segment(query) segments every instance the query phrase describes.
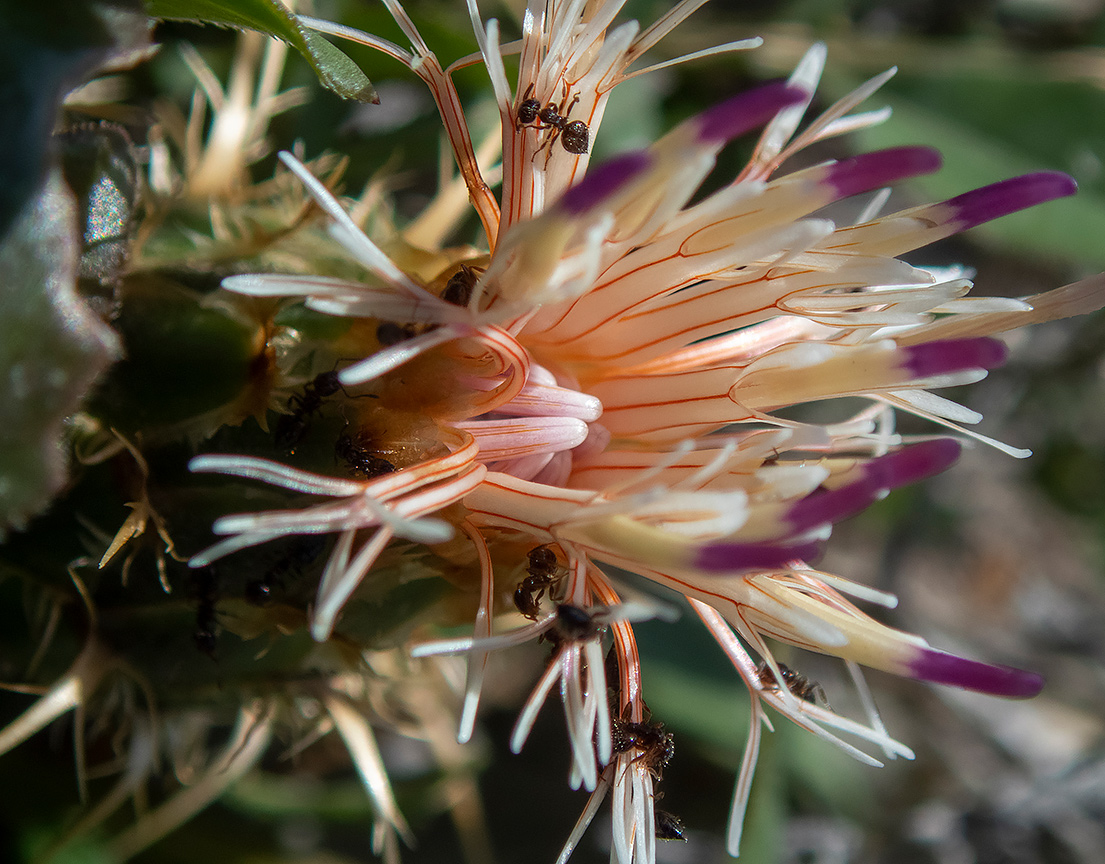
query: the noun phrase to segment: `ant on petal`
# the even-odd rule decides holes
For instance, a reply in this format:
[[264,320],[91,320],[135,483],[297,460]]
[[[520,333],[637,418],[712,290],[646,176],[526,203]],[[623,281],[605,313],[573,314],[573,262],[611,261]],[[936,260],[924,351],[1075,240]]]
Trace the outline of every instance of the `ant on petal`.
[[340,435],[335,444],[335,455],[343,460],[352,473],[361,478],[369,479],[393,472],[395,468],[394,463],[374,453],[372,436],[364,429],[352,435],[344,434]]
[[585,155],[589,149],[590,130],[587,124],[582,120],[570,121],[567,118],[579,98],[577,94],[566,107],[567,93],[559,106],[549,103],[543,107],[537,99],[531,98],[535,86],[531,84],[527,89],[516,113],[517,127],[550,128],[552,132],[540,149],[550,145],[558,137],[566,152],[576,155]]
[[673,735],[665,731],[663,723],[635,722],[612,718],[612,744],[614,753],[622,753],[634,749],[640,752],[633,761],[639,761],[658,781],[662,776],[663,770],[670,762],[674,755],[675,748]]
[[565,571],[560,565],[556,555],[547,544],[530,550],[526,570],[529,575],[519,584],[514,594],[514,603],[520,613],[531,620],[536,621],[540,611],[540,601],[546,590],[550,590],[563,576]]
[[[819,683],[810,680],[794,670],[779,662],[778,666],[783,682],[788,690],[796,697],[812,704],[817,704],[827,708],[829,704],[823,688]],[[760,683],[765,690],[780,690],[779,683],[767,663],[763,661],[757,668]]]

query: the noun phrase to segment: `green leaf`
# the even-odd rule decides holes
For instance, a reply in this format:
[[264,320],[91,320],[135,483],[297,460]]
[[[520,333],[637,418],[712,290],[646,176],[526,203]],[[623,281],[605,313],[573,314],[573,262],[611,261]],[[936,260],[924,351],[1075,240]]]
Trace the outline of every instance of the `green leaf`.
[[296,49],[307,59],[324,86],[343,97],[376,104],[379,99],[369,79],[349,57],[316,33],[305,28],[279,0],[146,0],[146,8],[153,17],[255,30],[283,40]]
[[123,340],[126,358],[113,368],[91,401],[89,409],[101,422],[132,435],[145,427],[168,427],[214,410],[235,400],[250,383],[257,359],[259,324],[237,313],[232,305],[220,303],[218,297],[209,300],[161,273],[140,272],[129,275],[119,287],[120,305],[115,323]]
[[66,480],[66,462],[61,446],[66,416],[76,411],[92,383],[120,351],[115,333],[93,314],[75,290],[80,249],[74,200],[55,170],[39,194],[26,205],[0,247],[0,270],[5,276],[4,292],[0,292],[0,400],[5,421],[0,427],[0,535],[7,526],[22,527],[28,518],[43,509]]

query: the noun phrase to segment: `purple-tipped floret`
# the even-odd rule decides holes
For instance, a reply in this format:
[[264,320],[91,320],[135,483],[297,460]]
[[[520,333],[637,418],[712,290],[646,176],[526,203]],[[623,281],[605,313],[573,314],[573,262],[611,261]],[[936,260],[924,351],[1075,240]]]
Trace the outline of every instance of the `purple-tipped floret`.
[[794,533],[801,533],[820,526],[837,522],[863,511],[876,500],[882,491],[877,485],[872,483],[865,477],[861,480],[835,489],[816,491],[798,502],[791,508],[788,519]]
[[919,679],[1005,697],[1026,698],[1038,695],[1044,684],[1043,677],[1035,673],[1004,666],[982,663],[931,649],[922,649],[918,657],[910,665],[910,675]]
[[958,372],[969,369],[990,369],[1002,365],[1007,358],[1008,349],[1001,341],[986,337],[956,340],[946,340],[910,346],[903,349],[906,367],[914,378],[924,378]]
[[834,489],[815,492],[795,504],[787,516],[795,534],[827,524],[835,523],[862,511],[879,499],[886,491],[921,480],[945,470],[959,457],[960,445],[952,439],[940,439],[914,445],[874,459],[866,464],[859,479]]
[[820,544],[812,542],[784,545],[716,541],[705,545],[698,550],[693,565],[698,570],[715,574],[733,574],[747,571],[775,569],[783,567],[795,561],[808,561],[820,554]]
[[645,151],[634,151],[613,158],[590,170],[580,182],[567,190],[561,199],[560,207],[572,215],[579,215],[590,210],[616,193],[628,182],[648,167],[653,161]]
[[865,474],[869,481],[875,483],[885,490],[893,489],[928,478],[944,471],[957,460],[961,452],[961,446],[958,441],[947,437],[912,445],[873,460],[865,467]]
[[793,104],[805,101],[809,96],[808,91],[782,81],[775,81],[735,96],[708,109],[698,116],[699,140],[708,143],[725,142],[766,124],[781,110]]
[[943,163],[939,152],[931,148],[919,146],[906,146],[862,154],[836,163],[830,167],[826,182],[834,187],[838,198],[842,198],[887,186],[906,178],[936,172]]
[[996,183],[962,194],[945,202],[945,206],[952,208],[954,212],[950,220],[965,229],[1038,204],[1074,194],[1077,190],[1077,183],[1069,176],[1061,172],[1045,171],[1027,174]]

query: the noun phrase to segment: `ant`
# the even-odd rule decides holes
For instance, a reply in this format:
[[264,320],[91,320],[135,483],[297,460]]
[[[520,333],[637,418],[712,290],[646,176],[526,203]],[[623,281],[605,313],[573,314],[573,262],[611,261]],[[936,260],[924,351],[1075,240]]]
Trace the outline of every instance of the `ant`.
[[284,414],[278,419],[275,430],[275,439],[278,444],[293,452],[308,430],[312,416],[320,412],[324,400],[338,391],[341,387],[337,370],[320,373],[303,388],[302,394],[293,394],[286,403],[290,413]]
[[193,587],[198,599],[196,615],[196,628],[193,634],[193,640],[198,650],[215,660],[217,636],[216,606],[219,582],[217,572],[212,565],[193,571]]
[[[828,708],[828,701],[821,685],[804,677],[799,673],[780,663],[778,667],[784,684],[793,695],[812,704],[820,704]],[[766,689],[779,690],[779,683],[766,662],[761,662],[757,668],[760,683]]]
[[656,838],[662,840],[682,840],[686,843],[685,828],[681,819],[677,816],[667,811],[658,809],[654,811],[655,831]]
[[663,723],[634,722],[613,718],[611,728],[612,749],[616,753],[623,753],[631,749],[637,749],[641,753],[633,760],[642,762],[644,766],[657,780],[661,779],[663,770],[671,761],[675,751],[673,734],[664,731]]
[[513,594],[514,603],[520,613],[526,618],[536,621],[540,610],[539,602],[547,589],[551,589],[563,575],[557,557],[548,544],[530,549],[526,570],[530,575],[523,579]]
[[414,324],[401,324],[391,321],[381,321],[376,328],[376,336],[381,347],[389,347],[418,336],[420,331]]
[[268,605],[272,600],[273,589],[284,585],[286,579],[291,577],[318,558],[326,544],[325,538],[320,535],[303,535],[296,539],[282,557],[259,578],[247,582],[245,586],[244,599],[252,605],[262,607]]
[[364,429],[353,436],[343,434],[338,438],[335,447],[335,454],[345,461],[350,470],[357,476],[370,479],[395,471],[395,466],[391,461],[375,455],[369,451],[370,437]]
[[538,121],[542,106],[539,100],[530,97],[534,90],[536,85],[530,84],[524,95],[525,97],[518,107],[516,114],[518,123],[522,126],[532,126]]
[[470,300],[481,271],[462,264],[459,270],[450,277],[441,295],[441,299],[451,304],[463,307],[467,306]]
[[560,106],[549,103],[543,107],[537,99],[531,98],[535,87],[532,83],[526,91],[516,113],[519,127],[533,126],[537,128],[552,127],[553,133],[542,147],[549,145],[558,136],[565,151],[577,155],[585,155],[589,149],[589,128],[585,122],[578,120],[569,122],[566,117],[580,98],[577,94],[565,109],[566,94]]
[[595,613],[591,613],[579,607],[569,604],[558,604],[556,611],[556,620],[551,629],[545,632],[542,636],[557,645],[561,641],[577,642],[596,638],[604,629],[606,625],[601,621],[601,612],[606,611],[602,609]]

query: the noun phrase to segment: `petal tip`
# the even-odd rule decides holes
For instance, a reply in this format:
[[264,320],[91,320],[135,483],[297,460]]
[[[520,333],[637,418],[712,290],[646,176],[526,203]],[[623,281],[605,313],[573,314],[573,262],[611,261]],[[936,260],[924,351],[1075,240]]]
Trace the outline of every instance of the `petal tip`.
[[1004,343],[999,340],[987,337],[979,337],[957,340],[945,340],[911,346],[904,349],[905,366],[913,377],[918,379],[958,372],[970,369],[991,369],[1001,365],[1007,360],[1008,350]]
[[941,167],[942,158],[939,152],[932,148],[920,146],[906,146],[867,153],[843,160],[830,166],[826,180],[833,187],[837,197],[843,198],[881,188],[907,178],[935,172]]
[[806,561],[816,557],[820,551],[820,545],[814,542],[780,545],[716,541],[701,546],[697,551],[693,565],[698,570],[719,575],[733,574],[755,570],[765,570],[783,567],[797,560]]
[[872,461],[868,467],[869,478],[884,489],[892,489],[928,478],[947,470],[959,457],[963,447],[957,440],[950,438],[939,438],[933,440],[911,445]]
[[652,162],[648,154],[642,151],[635,151],[615,157],[588,171],[583,180],[566,191],[560,201],[560,207],[570,215],[579,215],[590,210],[613,195],[634,177],[646,169]]
[[784,81],[774,81],[730,98],[708,109],[698,117],[698,138],[705,143],[723,143],[767,123],[782,109],[806,100],[810,95],[807,90]]
[[960,657],[932,649],[922,649],[917,657],[910,665],[910,675],[915,678],[993,695],[1014,698],[1030,698],[1036,696],[1044,687],[1044,678],[1037,673],[1000,665],[989,664]]
[[832,524],[861,512],[890,490],[921,480],[946,470],[960,456],[961,446],[955,439],[941,438],[906,447],[871,460],[864,465],[860,479],[832,489],[816,491],[795,503],[787,515],[790,526],[795,532],[807,531],[821,525]]
[[1065,173],[1054,171],[1040,171],[1012,178],[968,192],[947,201],[946,205],[954,209],[951,219],[963,230],[1048,201],[1072,195],[1077,191],[1077,182]]

